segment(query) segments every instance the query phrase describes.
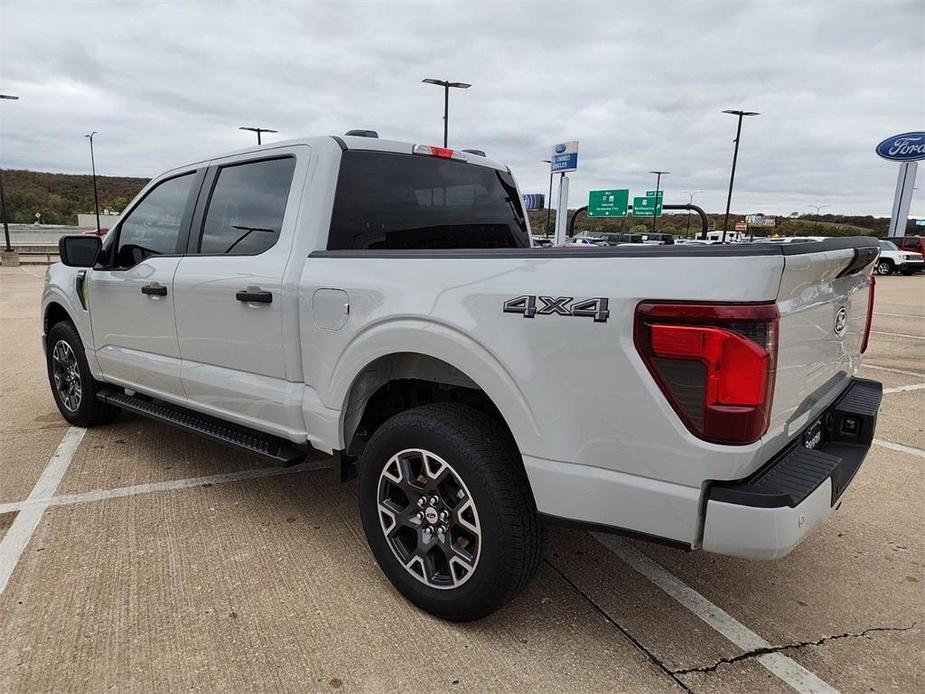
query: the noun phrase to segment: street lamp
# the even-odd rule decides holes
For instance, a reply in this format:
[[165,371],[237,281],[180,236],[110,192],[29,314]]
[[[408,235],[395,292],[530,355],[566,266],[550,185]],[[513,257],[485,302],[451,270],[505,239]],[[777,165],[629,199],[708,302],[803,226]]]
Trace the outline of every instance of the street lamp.
[[657,213],[659,205],[660,180],[662,175],[670,175],[671,172],[665,171],[654,170],[648,172],[651,174],[657,175],[657,182],[655,194],[655,205],[653,211],[653,215],[652,232],[655,233],[656,229]]
[[551,160],[542,160],[543,163],[550,164],[549,185],[549,190],[546,202],[546,217],[544,229],[544,234],[548,236],[549,234],[549,225],[551,210],[551,197],[554,173],[551,169]]
[[[4,233],[5,245],[5,251],[9,253],[12,249],[8,226],[5,200],[2,182],[2,170],[0,170],[0,217],[2,217],[2,221]],[[18,100],[19,96],[0,94],[0,99],[7,100]]]
[[831,206],[827,204],[821,205],[808,205],[816,210],[816,217],[813,229],[813,233],[815,234],[817,230],[819,221],[820,213],[821,209]]
[[261,138],[261,133],[277,133],[278,131],[271,129],[264,128],[258,127],[251,127],[243,126],[238,128],[241,130],[255,132],[257,135],[257,142],[259,147],[262,143]]
[[100,226],[99,205],[97,189],[97,183],[95,169],[95,163],[93,143],[93,138],[97,131],[93,131],[89,134],[84,136],[89,139],[90,146],[92,173],[92,177],[94,196],[96,223],[97,225],[96,230],[98,236],[100,233]]
[[[697,194],[706,191],[700,190],[694,191],[681,191],[689,195],[689,201],[688,206],[692,205],[693,197]],[[691,211],[692,210],[688,209],[687,216],[686,231],[686,235],[689,236],[690,232],[690,227]]]
[[732,115],[736,115],[738,119],[733,161],[732,165],[723,230],[722,241],[725,244],[728,227],[728,220],[730,209],[734,178],[742,124],[742,120],[744,116],[755,116],[760,114],[756,112],[737,110],[724,110],[723,113]]
[[444,130],[443,145],[446,149],[448,145],[448,111],[449,89],[452,88],[467,89],[471,87],[471,84],[460,82],[451,82],[444,80],[440,80],[428,78],[421,81],[424,83],[432,84],[443,87],[445,92],[444,105]]

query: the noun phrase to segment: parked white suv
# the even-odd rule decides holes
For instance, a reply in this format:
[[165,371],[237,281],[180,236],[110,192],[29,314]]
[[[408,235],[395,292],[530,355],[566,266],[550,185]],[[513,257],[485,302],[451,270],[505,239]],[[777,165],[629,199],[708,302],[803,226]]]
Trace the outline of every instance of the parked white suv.
[[907,275],[922,271],[925,265],[922,254],[915,252],[901,249],[892,241],[880,239],[879,244],[880,253],[876,265],[876,272],[880,275],[888,275],[897,272]]
[[533,249],[520,194],[508,168],[482,156],[436,147],[358,137],[318,137],[268,145],[177,168],[149,182],[106,237],[65,237],[59,246],[63,263],[50,268],[41,302],[51,392],[64,418],[78,426],[102,425],[124,408],[287,465],[301,461],[308,445],[333,455],[343,480],[358,474],[359,509],[368,542],[383,571],[403,595],[429,612],[454,621],[478,618],[501,606],[530,578],[541,556],[544,518],[658,539],[682,547],[752,558],[775,558],[787,553],[834,510],[870,447],[881,396],[881,384],[856,377],[870,329],[876,240],[862,238],[787,245],[679,245]]

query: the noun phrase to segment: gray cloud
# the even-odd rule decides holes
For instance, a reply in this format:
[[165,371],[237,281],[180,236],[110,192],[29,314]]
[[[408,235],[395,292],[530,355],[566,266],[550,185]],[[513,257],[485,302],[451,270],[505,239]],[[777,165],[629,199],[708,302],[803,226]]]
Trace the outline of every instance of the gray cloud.
[[[803,2],[485,3],[365,3],[361,4],[137,2],[56,3],[4,1],[0,20],[0,91],[21,95],[20,102],[0,102],[0,162],[5,166],[80,173],[89,167],[84,133],[97,129],[97,163],[102,173],[150,176],[171,167],[251,144],[250,134],[236,130],[240,124],[278,128],[280,138],[339,133],[354,127],[375,128],[382,136],[418,142],[441,141],[441,91],[419,81],[430,76],[472,82],[472,90],[451,93],[450,145],[480,147],[511,166],[525,191],[546,191],[549,171],[540,163],[555,142],[575,138],[581,142],[579,171],[572,176],[571,204],[582,204],[589,189],[603,187],[651,188],[650,168],[668,169],[667,198],[681,202],[684,190],[704,190],[697,200],[711,211],[723,208],[736,121],[719,111],[742,106],[763,113],[745,123],[733,210],[740,212],[805,212],[809,204],[828,204],[833,212],[888,215],[897,167],[874,156],[875,143],[892,133],[925,128],[925,51],[921,42],[925,1]],[[912,213],[925,217],[923,197],[917,190]]]

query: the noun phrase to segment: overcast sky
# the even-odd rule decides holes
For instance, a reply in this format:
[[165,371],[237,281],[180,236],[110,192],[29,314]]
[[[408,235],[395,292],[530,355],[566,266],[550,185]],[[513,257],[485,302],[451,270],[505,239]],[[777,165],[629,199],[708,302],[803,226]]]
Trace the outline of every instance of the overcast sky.
[[[546,192],[551,145],[566,140],[580,140],[579,170],[572,175],[570,206],[586,205],[589,188],[627,187],[637,195],[654,186],[648,169],[668,169],[666,202],[687,202],[684,191],[703,190],[694,200],[711,212],[724,209],[736,122],[721,109],[743,108],[762,112],[744,123],[733,204],[733,212],[806,213],[811,205],[828,205],[826,212],[889,215],[899,165],[877,158],[873,147],[890,134],[925,129],[925,0],[707,2],[507,3],[374,3],[74,2],[0,0],[0,92],[21,96],[18,102],[0,101],[0,163],[4,167],[63,172],[89,172],[86,133],[94,129],[98,173],[145,176],[251,144],[254,135],[236,130],[242,124],[279,129],[265,141],[370,128],[391,139],[440,144],[442,137],[442,90],[419,81],[427,76],[469,82],[472,89],[450,93],[450,147],[478,147],[511,166],[524,192]],[[925,217],[925,166],[911,212]]]

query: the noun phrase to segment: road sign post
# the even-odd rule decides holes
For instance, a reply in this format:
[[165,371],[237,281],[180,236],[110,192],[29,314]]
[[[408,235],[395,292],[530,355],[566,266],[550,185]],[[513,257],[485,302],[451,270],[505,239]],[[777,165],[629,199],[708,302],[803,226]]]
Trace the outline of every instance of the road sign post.
[[555,238],[555,246],[564,245],[568,219],[568,179],[565,173],[577,170],[578,158],[578,141],[570,141],[555,145],[552,152],[550,162],[550,173],[560,173],[560,180],[558,206],[556,215]]
[[925,131],[903,133],[888,138],[877,145],[876,152],[882,158],[900,163],[888,234],[890,236],[901,236],[905,235],[909,209],[914,188],[918,161],[925,160]]
[[627,215],[629,202],[629,189],[618,189],[616,190],[599,190],[589,191],[589,199],[587,211],[587,217],[624,217]]

